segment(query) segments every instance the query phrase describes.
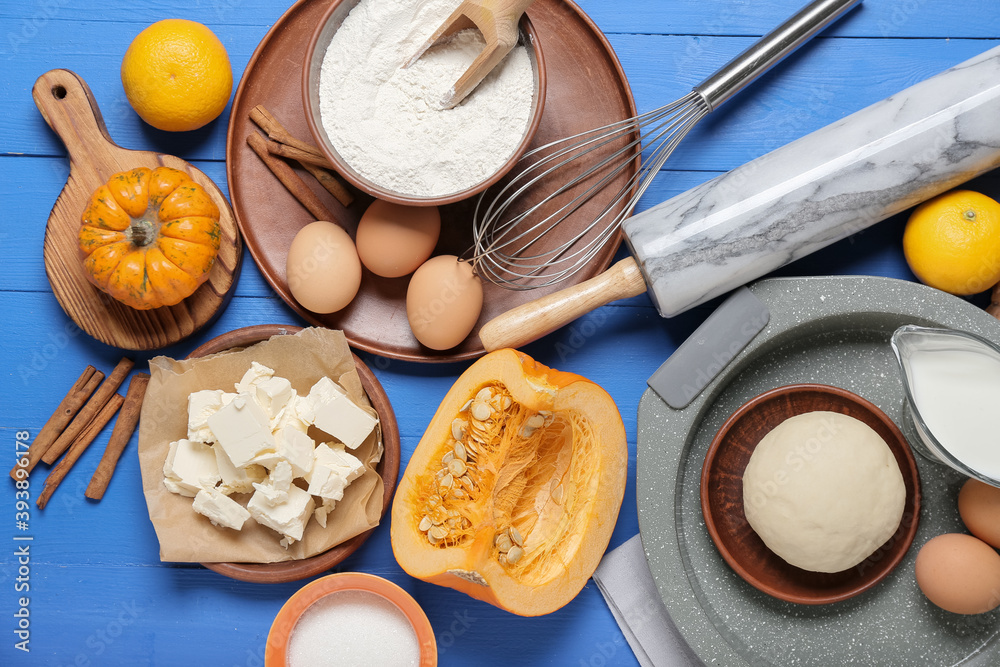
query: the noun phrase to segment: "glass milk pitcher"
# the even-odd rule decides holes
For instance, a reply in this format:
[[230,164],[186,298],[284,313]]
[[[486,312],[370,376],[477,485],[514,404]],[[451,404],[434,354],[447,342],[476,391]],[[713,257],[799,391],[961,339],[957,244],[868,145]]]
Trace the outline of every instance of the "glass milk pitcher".
[[955,330],[906,325],[896,330],[891,338],[891,345],[901,369],[906,400],[903,407],[904,429],[914,449],[933,461],[945,464],[963,474],[1000,488],[1000,424],[995,416],[1000,412],[1000,347],[977,335]]

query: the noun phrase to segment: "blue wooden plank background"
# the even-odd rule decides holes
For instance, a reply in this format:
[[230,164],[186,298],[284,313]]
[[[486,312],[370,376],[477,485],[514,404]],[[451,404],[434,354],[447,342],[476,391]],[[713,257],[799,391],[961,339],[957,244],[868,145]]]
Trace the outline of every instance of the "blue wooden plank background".
[[[225,189],[225,138],[227,114],[204,129],[185,134],[162,133],[142,123],[125,101],[117,69],[132,37],[153,21],[173,17],[196,19],[211,27],[226,45],[238,80],[259,40],[287,8],[287,0],[134,0],[130,3],[89,0],[24,0],[0,5],[0,202],[0,309],[4,325],[0,428],[11,465],[18,431],[35,435],[86,363],[109,371],[121,353],[82,334],[63,313],[50,292],[40,255],[45,221],[69,171],[64,148],[33,106],[30,90],[37,76],[52,68],[71,68],[90,83],[112,137],[122,146],[173,153],[190,160]],[[87,501],[82,494],[110,433],[105,432],[82,458],[43,512],[31,508],[29,532],[20,534],[15,525],[14,485],[7,483],[0,498],[0,620],[0,665],[261,665],[268,626],[283,602],[305,582],[269,586],[236,582],[194,565],[162,564],[142,496],[134,437],[102,502]],[[868,0],[859,8],[704,121],[684,142],[638,206],[641,210],[812,131],[1000,43],[1000,14],[995,0]],[[596,588],[591,584],[566,608],[543,618],[521,619],[452,591],[413,580],[403,573],[392,556],[387,525],[338,569],[370,572],[393,579],[416,597],[434,624],[443,664],[635,664],[635,660]],[[796,10],[804,0],[670,0],[585,0],[579,4],[608,36],[624,67],[640,110],[650,110],[677,97]],[[611,543],[614,548],[639,530],[634,486],[636,410],[647,377],[706,316],[712,304],[664,321],[643,296],[609,305],[524,349],[543,363],[588,376],[611,392],[624,418],[630,447],[629,487]],[[423,365],[363,355],[386,389],[400,424],[404,462],[410,456],[436,406],[465,364]],[[783,275],[870,274],[913,279],[899,249],[904,216],[895,217],[780,271]],[[161,352],[177,357],[224,331],[261,322],[301,323],[269,287],[247,255],[234,299],[210,329]],[[19,574],[13,537],[31,534],[30,592],[17,592]],[[15,649],[15,613],[21,596],[30,596],[30,654]],[[40,491],[42,473],[32,478],[32,498]],[[996,196],[996,178],[981,181]],[[150,355],[134,355],[142,366]]]

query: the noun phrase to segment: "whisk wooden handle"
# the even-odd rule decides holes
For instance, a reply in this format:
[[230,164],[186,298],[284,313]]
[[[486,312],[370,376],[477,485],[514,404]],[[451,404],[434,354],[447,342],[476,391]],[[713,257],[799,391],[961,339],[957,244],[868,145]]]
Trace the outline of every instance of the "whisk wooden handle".
[[618,262],[603,273],[588,280],[521,305],[492,319],[481,328],[479,336],[487,352],[509,347],[517,348],[548,334],[583,315],[614,300],[636,296],[646,291],[646,284],[637,263],[631,257]]

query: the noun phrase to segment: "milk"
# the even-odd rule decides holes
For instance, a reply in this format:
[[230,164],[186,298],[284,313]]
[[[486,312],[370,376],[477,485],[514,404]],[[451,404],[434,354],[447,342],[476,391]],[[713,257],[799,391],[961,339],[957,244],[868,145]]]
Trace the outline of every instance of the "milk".
[[987,353],[968,349],[914,349],[909,352],[907,367],[913,402],[927,429],[944,449],[969,468],[993,479],[1000,479],[1000,436],[997,432],[996,414],[1000,409],[1000,359]]

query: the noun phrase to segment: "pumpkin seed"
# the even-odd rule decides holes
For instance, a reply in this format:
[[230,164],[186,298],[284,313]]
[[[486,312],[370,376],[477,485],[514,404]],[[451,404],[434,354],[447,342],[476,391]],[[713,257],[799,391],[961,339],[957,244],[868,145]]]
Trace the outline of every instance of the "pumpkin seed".
[[451,429],[452,435],[455,440],[464,440],[468,427],[468,420],[457,418],[453,420]]
[[430,544],[433,545],[437,545],[440,541],[440,539],[436,538],[433,534],[429,533],[428,533],[427,537]]
[[456,477],[459,477],[465,474],[467,470],[467,466],[464,462],[459,459],[453,458],[448,464],[449,471]]
[[443,540],[447,537],[449,533],[448,529],[443,526],[435,526],[429,531],[428,535],[434,537],[439,540]]
[[492,410],[488,403],[476,401],[478,402],[473,403],[471,410],[474,418],[480,421],[485,421],[489,419],[492,414]]
[[531,429],[535,429],[539,428],[545,424],[545,417],[540,414],[535,414],[525,421],[525,425]]
[[455,498],[462,499],[466,498],[466,493],[460,488],[455,487],[452,492]]
[[507,557],[505,553],[500,553],[498,557],[498,562],[502,565],[506,565],[507,563]]
[[510,537],[514,544],[518,546],[523,546],[524,542],[523,538],[520,532],[514,526],[510,526],[508,529]]
[[423,532],[427,532],[434,525],[432,521],[429,516],[424,516],[421,520],[419,524],[419,529]]
[[511,539],[505,532],[497,538],[496,543],[497,548],[502,552],[506,552],[510,550],[513,545]]
[[440,486],[443,488],[451,488],[454,482],[453,474],[447,473],[440,481]]
[[524,550],[520,547],[515,545],[510,548],[506,555],[507,559],[510,564],[516,564],[521,558],[524,554]]
[[467,412],[473,401],[473,399],[469,399],[460,409],[459,412],[462,413]]
[[476,400],[485,402],[490,400],[493,394],[492,390],[488,387],[483,387],[476,395]]
[[454,446],[453,451],[455,458],[463,462],[467,462],[468,458],[466,449],[461,442],[456,442]]
[[504,410],[506,410],[510,408],[513,402],[510,396],[505,395],[503,398],[502,405]]

